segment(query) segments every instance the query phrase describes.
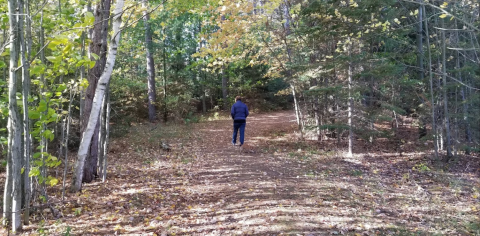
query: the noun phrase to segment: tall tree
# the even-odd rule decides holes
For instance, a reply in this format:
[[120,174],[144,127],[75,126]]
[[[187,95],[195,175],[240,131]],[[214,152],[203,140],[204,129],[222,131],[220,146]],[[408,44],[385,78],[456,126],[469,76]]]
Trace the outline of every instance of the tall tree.
[[[107,44],[109,20],[110,16],[111,0],[99,0],[95,8],[94,14],[95,18],[92,34],[92,37],[89,49],[94,61],[96,58],[96,63],[94,67],[89,70],[87,79],[89,83],[85,93],[83,117],[81,117],[81,132],[83,133],[87,126],[91,112],[96,89],[98,85],[98,81],[101,76],[106,64],[107,50]],[[91,182],[97,174],[98,149],[99,125],[95,127],[95,131],[93,135],[89,149],[89,154],[86,159],[86,162],[84,166],[84,172],[82,181],[87,182]]]
[[21,124],[22,120],[19,113],[16,96],[17,96],[18,78],[18,62],[20,50],[20,39],[19,34],[24,32],[19,32],[19,21],[18,16],[20,4],[17,0],[8,0],[9,25],[10,27],[9,31],[10,55],[8,97],[9,98],[8,107],[9,111],[8,116],[8,145],[6,183],[4,193],[4,219],[11,221],[11,228],[14,233],[21,229],[21,215],[22,191],[21,183],[22,153],[22,132]]
[[31,34],[30,21],[29,17],[24,17],[24,14],[30,17],[28,0],[26,1],[20,0],[19,5],[19,39],[21,43],[21,61],[23,66],[22,69],[22,84],[23,128],[23,165],[24,169],[23,173],[24,203],[24,224],[29,225],[31,191],[31,183],[29,174],[30,172],[31,150],[30,120],[29,115],[29,106],[28,99],[30,96],[30,57],[32,41]]
[[146,58],[146,63],[148,87],[148,110],[149,118],[150,122],[154,122],[156,119],[156,96],[155,73],[155,67],[153,55],[153,49],[152,34],[149,21],[150,19],[150,15],[148,11],[148,0],[143,0],[142,3],[144,9],[144,16],[143,18],[145,30],[145,36]]
[[113,69],[120,40],[121,31],[120,27],[122,22],[122,16],[123,12],[124,0],[117,0],[113,14],[112,25],[113,30],[110,42],[110,47],[108,51],[106,63],[105,67],[98,82],[98,85],[95,91],[89,120],[83,134],[78,153],[71,191],[77,192],[81,190],[84,165],[95,130],[95,127],[97,127],[100,111],[106,90],[110,80]]

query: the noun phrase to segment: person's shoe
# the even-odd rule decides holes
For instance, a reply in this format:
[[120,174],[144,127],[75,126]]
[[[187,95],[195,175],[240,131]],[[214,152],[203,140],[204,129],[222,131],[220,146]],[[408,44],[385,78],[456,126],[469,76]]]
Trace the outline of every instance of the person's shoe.
[[236,146],[236,143],[232,142],[232,145],[235,146]]

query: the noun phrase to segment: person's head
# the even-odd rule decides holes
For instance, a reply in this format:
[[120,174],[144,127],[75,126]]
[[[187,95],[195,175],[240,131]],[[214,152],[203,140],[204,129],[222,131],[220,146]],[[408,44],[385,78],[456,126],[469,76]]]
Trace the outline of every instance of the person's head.
[[236,96],[235,99],[235,101],[242,101],[242,98],[240,96]]

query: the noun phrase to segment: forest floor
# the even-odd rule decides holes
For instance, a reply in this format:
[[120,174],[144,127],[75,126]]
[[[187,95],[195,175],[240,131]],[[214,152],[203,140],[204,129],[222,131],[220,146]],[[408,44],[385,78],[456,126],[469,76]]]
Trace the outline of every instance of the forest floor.
[[[411,142],[418,136],[405,128],[405,136],[401,141],[402,154],[391,150],[388,139],[370,145],[358,143],[355,156],[349,157],[328,142],[298,141],[294,113],[289,111],[252,115],[247,123],[245,149],[231,146],[232,121],[225,117],[209,121],[178,125],[133,124],[128,134],[111,141],[107,182],[98,181],[84,185],[82,193],[68,195],[65,202],[61,202],[60,187],[50,191],[50,200],[63,216],[55,220],[49,208],[35,215],[30,226],[25,226],[24,234],[33,235],[287,235],[480,235],[480,206],[479,157],[461,156],[448,163],[433,160],[424,143]],[[169,142],[171,151],[162,150],[160,141]]]

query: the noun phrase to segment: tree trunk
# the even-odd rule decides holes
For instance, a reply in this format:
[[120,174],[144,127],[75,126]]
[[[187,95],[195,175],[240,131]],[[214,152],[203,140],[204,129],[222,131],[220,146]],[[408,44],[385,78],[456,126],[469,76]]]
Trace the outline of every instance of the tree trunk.
[[222,67],[222,73],[221,71],[222,79],[222,90],[223,108],[226,111],[230,110],[228,108],[227,98],[228,96],[228,78],[226,74],[226,72],[225,63]]
[[[79,87],[79,117],[82,118],[84,117],[85,99],[85,97],[86,91],[84,87]],[[84,57],[86,52],[85,45],[86,31],[82,32],[81,41],[81,56]],[[83,80],[85,77],[85,67],[83,64],[80,68],[80,81],[84,81]]]
[[156,98],[155,75],[155,70],[153,54],[152,34],[150,28],[149,23],[148,4],[148,0],[142,0],[142,4],[145,9],[144,12],[144,19],[145,33],[146,55],[146,59],[147,65],[146,65],[148,81],[148,97],[149,119],[150,122],[154,122],[156,119],[156,107],[155,109],[156,102]]
[[[89,84],[86,90],[83,115],[81,125],[81,132],[84,132],[89,119],[93,104],[93,100],[98,82],[106,65],[106,59],[108,31],[108,24],[110,15],[111,1],[109,0],[103,0],[99,1],[95,10],[95,20],[92,35],[92,41],[90,45],[90,52],[100,56],[93,68],[88,72],[88,80]],[[90,152],[87,156],[85,165],[84,166],[84,173],[82,181],[89,183],[93,180],[95,175],[97,175],[98,145],[98,130],[99,126],[96,126],[94,135],[93,136],[94,139],[90,142]]]
[[301,113],[300,109],[301,109],[299,104],[298,101],[296,94],[295,86],[291,83],[290,86],[291,87],[292,95],[294,99],[294,106],[295,110],[296,118],[298,129],[300,133],[300,139],[303,140],[303,129],[302,124],[303,122],[301,118]]
[[[321,135],[321,131],[320,127],[321,123],[320,120],[321,120],[319,104],[319,99],[318,95],[313,95],[313,105],[315,122],[317,139],[319,142],[322,138]],[[314,86],[318,86],[318,83],[316,78],[314,79],[313,80],[313,84]]]
[[[433,139],[435,155],[435,159],[438,159],[438,149],[437,138],[438,140],[437,133],[436,121],[435,108],[434,94],[433,85],[432,64],[431,59],[431,49],[429,37],[428,24],[427,19],[429,18],[425,18],[424,22],[425,26],[427,48],[428,58],[429,75],[430,91],[431,95],[432,121],[432,130],[434,139]],[[422,7],[423,12],[425,12],[425,7],[423,4]]]
[[[164,122],[167,122],[168,115],[167,102],[167,64],[166,45],[166,36],[163,43],[163,67],[164,71],[163,82],[163,87],[164,99],[163,97],[164,103]],[[165,36],[166,32],[165,28],[164,27],[163,32]]]
[[98,170],[97,172],[98,166],[98,150],[99,140],[98,142],[99,135],[100,121],[99,123],[100,117],[97,117],[97,123],[95,127],[90,146],[88,154],[86,160],[84,168],[84,172],[82,181],[86,183],[90,183],[91,182],[97,177],[98,177]]
[[102,149],[98,152],[100,152],[102,156],[102,162],[100,163],[102,172],[101,171],[102,182],[106,182],[107,172],[108,151],[109,133],[110,129],[109,128],[110,113],[111,109],[110,102],[110,90],[111,89],[107,88],[103,103],[102,113],[104,112],[106,114],[102,114],[102,128],[101,126],[102,133],[101,140],[102,140],[101,145]]
[[[422,82],[424,78],[424,72],[423,68],[424,66],[423,59],[424,61],[423,54],[423,12],[422,7],[423,6],[419,5],[418,14],[417,43],[417,53],[418,51],[417,58],[417,62],[419,69],[419,78]],[[422,0],[418,0],[419,3]]]
[[68,113],[66,118],[66,126],[65,128],[66,132],[66,136],[64,140],[62,140],[65,148],[64,153],[64,168],[62,186],[62,201],[64,200],[65,194],[66,178],[68,167],[68,144],[70,131],[71,113],[72,115],[71,109],[75,93],[73,91],[73,87],[71,87],[70,90],[70,96],[68,108]]
[[[446,71],[446,49],[445,34],[445,30],[441,30],[441,34],[442,54],[442,74],[443,88],[444,118],[446,137],[446,141],[447,157],[448,159],[452,157],[451,142],[450,124],[448,106],[448,93]],[[441,19],[441,22],[442,28],[445,28],[444,23],[444,19]]]
[[89,147],[94,133],[94,130],[97,125],[99,115],[103,98],[111,77],[114,65],[120,38],[120,26],[122,22],[121,18],[124,0],[117,0],[113,16],[113,31],[110,48],[108,52],[106,66],[98,82],[97,90],[96,88],[90,116],[80,144],[72,186],[72,191],[77,192],[81,190],[84,164],[87,156]]
[[21,178],[22,158],[21,154],[22,146],[22,136],[21,124],[22,120],[19,113],[16,99],[18,74],[17,70],[18,66],[19,52],[19,34],[23,34],[23,32],[19,32],[19,27],[16,14],[19,14],[19,8],[18,1],[14,0],[9,0],[8,3],[10,34],[10,56],[8,92],[8,123],[7,127],[8,131],[8,151],[9,159],[7,165],[7,177],[6,181],[4,202],[6,202],[6,206],[3,211],[8,213],[6,218],[11,221],[12,232],[16,233],[17,231],[21,229],[21,210],[22,195]]
[[[205,85],[206,81],[205,80],[203,76],[202,78],[202,65],[200,65],[200,58],[197,58],[197,63],[198,69],[197,76],[197,80],[200,84],[202,105],[202,112],[205,113],[206,113],[207,109],[206,108],[206,102],[205,89]],[[198,23],[198,32],[196,33],[200,34],[201,32],[201,18],[199,18]],[[203,38],[199,41],[198,46],[198,48],[197,52],[200,52],[202,48],[202,44]]]
[[351,62],[348,62],[348,109],[347,107],[348,113],[348,125],[349,129],[348,148],[348,156],[353,156],[353,125],[352,121],[353,115],[353,107],[352,88],[352,67]]
[[[24,150],[23,149],[24,157],[23,163],[24,163],[23,183],[24,189],[24,203],[25,203],[23,219],[24,225],[29,225],[31,190],[32,192],[30,177],[29,178],[31,155],[31,146],[30,123],[28,112],[28,98],[30,95],[30,76],[29,72],[30,68],[30,57],[32,40],[31,38],[30,21],[29,17],[24,17],[24,13],[29,16],[29,6],[28,1],[24,2],[20,1],[19,29],[20,33],[19,34],[21,45],[21,51],[23,68],[22,73],[22,83],[23,93],[22,97],[23,113],[23,118]],[[23,33],[23,32],[25,32],[25,37]]]

